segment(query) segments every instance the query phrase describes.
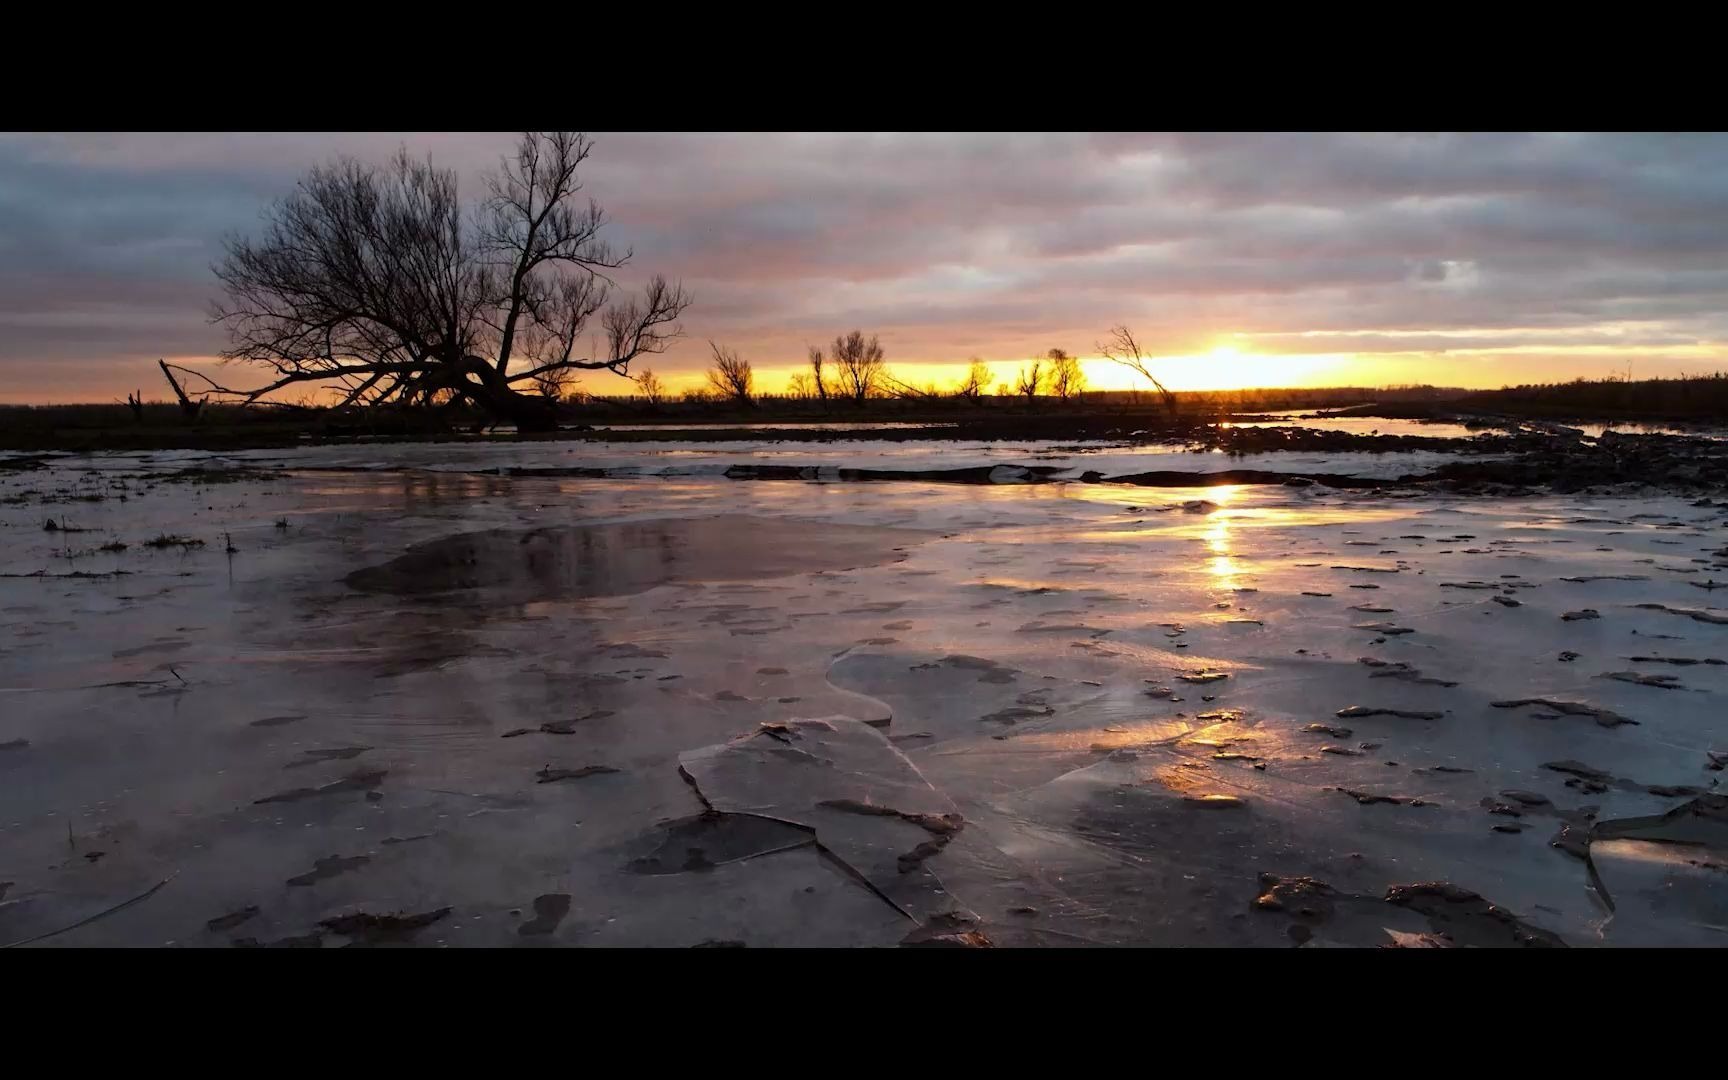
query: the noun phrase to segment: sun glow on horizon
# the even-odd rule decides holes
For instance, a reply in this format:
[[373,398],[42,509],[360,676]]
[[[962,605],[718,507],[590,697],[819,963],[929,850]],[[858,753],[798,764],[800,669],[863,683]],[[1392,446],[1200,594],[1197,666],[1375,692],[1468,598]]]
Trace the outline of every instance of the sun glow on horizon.
[[[1146,364],[1162,384],[1172,391],[1219,391],[1323,385],[1343,379],[1357,357],[1351,354],[1296,354],[1256,353],[1234,344],[1219,344],[1202,353],[1153,356]],[[1099,390],[1151,390],[1139,373],[1100,357],[1083,360],[1089,388]]]
[[[1369,377],[1368,373],[1352,371],[1359,359],[1356,354],[1288,354],[1252,352],[1237,345],[1223,344],[1200,353],[1148,356],[1146,365],[1162,384],[1172,391],[1213,391],[1331,385]],[[1153,391],[1151,385],[1136,371],[1101,356],[1080,356],[1086,391]],[[903,381],[921,389],[949,390],[965,378],[966,363],[910,360],[897,364],[890,360],[889,370]],[[770,393],[786,393],[792,377],[807,374],[805,366],[764,366],[758,369],[758,389]],[[1023,360],[990,359],[985,362],[995,379],[987,392],[992,397],[1000,385],[1012,386],[1031,358]],[[677,393],[705,385],[701,371],[667,372],[667,382]]]
[[[1285,352],[1287,334],[1213,333],[1188,338],[1192,352],[1160,352],[1145,359],[1147,368],[1169,391],[1194,392],[1321,387],[1379,387],[1418,384],[1486,390],[1526,382],[1563,382],[1573,377],[1621,371],[1635,351],[1599,343],[1555,345],[1522,344],[1400,351]],[[0,404],[118,404],[125,393],[141,385],[148,400],[169,400],[152,361],[137,361],[117,382],[81,367],[68,369],[48,392],[34,384],[10,382],[0,388]],[[1648,345],[1635,349],[1638,378],[1728,370],[1728,346],[1699,341],[1687,345]],[[889,352],[888,369],[896,379],[921,391],[949,394],[966,378],[968,363],[910,350]],[[673,397],[706,390],[705,357],[688,351],[632,364],[632,374],[651,366]],[[1086,391],[1156,393],[1144,376],[1101,355],[1079,355]],[[808,365],[788,358],[783,350],[743,348],[756,364],[756,391],[769,396],[788,393],[793,376],[808,377]],[[178,353],[167,360],[229,384],[256,385],[252,377],[265,374],[242,364],[225,368],[218,357]],[[1018,359],[1006,347],[998,354],[980,350],[994,379],[985,393],[994,398],[1000,386],[1012,390],[1022,371],[1039,355],[1033,349]],[[638,392],[634,383],[605,371],[582,372],[576,388],[599,397],[624,397]],[[294,386],[269,400],[333,403],[338,393]],[[943,350],[948,356],[965,355],[964,345]]]

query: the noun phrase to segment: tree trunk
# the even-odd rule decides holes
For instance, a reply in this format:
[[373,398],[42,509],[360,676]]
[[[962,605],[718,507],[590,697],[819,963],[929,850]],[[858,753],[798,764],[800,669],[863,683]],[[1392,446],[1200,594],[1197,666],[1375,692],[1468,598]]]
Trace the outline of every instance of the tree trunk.
[[452,385],[497,420],[512,423],[521,433],[543,433],[557,430],[557,404],[539,395],[522,394],[510,386],[502,373],[479,357],[466,357],[453,376]]
[[183,414],[190,422],[196,422],[200,414],[201,408],[204,403],[202,399],[195,401],[189,397],[180,384],[175,378],[165,360],[159,360],[159,365],[162,371],[177,397]]

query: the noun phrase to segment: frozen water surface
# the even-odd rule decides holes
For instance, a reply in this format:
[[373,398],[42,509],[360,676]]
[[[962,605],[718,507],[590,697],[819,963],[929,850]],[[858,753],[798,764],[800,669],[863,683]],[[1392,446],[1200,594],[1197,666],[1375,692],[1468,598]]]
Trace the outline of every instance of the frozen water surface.
[[961,440],[909,442],[846,440],[825,443],[767,442],[514,443],[474,441],[427,444],[336,444],[284,450],[247,451],[218,456],[198,451],[111,454],[95,458],[63,458],[83,469],[123,473],[141,468],[225,467],[507,473],[511,470],[545,473],[561,470],[603,471],[613,477],[719,476],[732,466],[771,464],[830,468],[852,467],[907,470],[957,469],[1001,464],[1049,467],[1057,478],[1077,478],[1090,469],[1121,476],[1152,470],[1219,471],[1236,468],[1339,473],[1386,479],[1424,472],[1456,459],[1457,455],[1432,451],[1370,452],[1284,452],[1238,455],[1212,451],[1100,441],[982,443]]
[[[850,442],[829,444],[347,446],[253,453],[66,456],[0,478],[0,945],[451,945],[1707,945],[1728,943],[1728,809],[1719,793],[1728,671],[1728,508],[1672,496],[1495,500],[1271,487],[1152,489],[1094,483],[740,482],[719,474],[740,461],[906,469],[1016,463],[1121,474],[1148,468],[1228,469],[1234,459],[1117,449]],[[1293,454],[1254,458],[1253,467],[1385,475],[1421,470],[1420,455]],[[613,470],[605,477],[497,474],[568,466]]]

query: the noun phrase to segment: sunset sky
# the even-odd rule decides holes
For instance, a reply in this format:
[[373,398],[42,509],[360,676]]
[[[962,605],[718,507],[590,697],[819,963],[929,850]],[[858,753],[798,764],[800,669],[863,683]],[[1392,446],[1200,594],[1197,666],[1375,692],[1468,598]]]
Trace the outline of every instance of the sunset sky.
[[[1175,389],[1418,382],[1479,387],[1624,372],[1638,377],[1728,370],[1728,137],[1716,135],[956,134],[596,133],[585,189],[607,209],[610,241],[635,248],[634,270],[680,278],[696,299],[683,321],[689,337],[651,364],[676,388],[704,365],[710,337],[753,361],[763,389],[778,390],[810,346],[853,328],[880,335],[890,363],[907,382],[954,381],[974,354],[1007,371],[1053,346],[1089,358],[1110,324],[1129,323]],[[261,211],[308,168],[340,153],[380,160],[402,145],[460,172],[467,194],[515,141],[514,133],[250,134],[0,134],[0,402],[110,401],[135,388],[163,397],[156,357],[195,364],[223,347],[222,331],[206,322],[222,236],[256,229]],[[1086,366],[1093,387],[1128,387],[1127,372],[1095,360]],[[596,393],[627,393],[625,381],[601,372],[583,380]]]

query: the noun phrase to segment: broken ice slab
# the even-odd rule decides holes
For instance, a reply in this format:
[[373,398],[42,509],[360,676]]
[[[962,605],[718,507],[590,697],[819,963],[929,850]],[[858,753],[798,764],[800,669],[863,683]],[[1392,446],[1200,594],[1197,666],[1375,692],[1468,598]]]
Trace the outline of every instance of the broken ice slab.
[[969,916],[927,864],[964,824],[953,803],[928,783],[916,767],[878,729],[850,717],[836,716],[769,724],[729,742],[680,754],[680,768],[710,812],[748,815],[811,829],[820,848],[887,903],[921,924],[954,911]]
[[1613,905],[1614,917],[1604,933],[1613,944],[1667,947],[1728,945],[1728,796],[1705,792],[1660,814],[1599,821],[1590,832],[1590,851],[1596,874]]

